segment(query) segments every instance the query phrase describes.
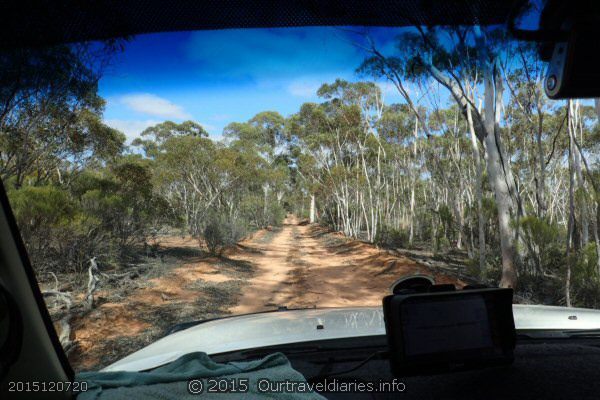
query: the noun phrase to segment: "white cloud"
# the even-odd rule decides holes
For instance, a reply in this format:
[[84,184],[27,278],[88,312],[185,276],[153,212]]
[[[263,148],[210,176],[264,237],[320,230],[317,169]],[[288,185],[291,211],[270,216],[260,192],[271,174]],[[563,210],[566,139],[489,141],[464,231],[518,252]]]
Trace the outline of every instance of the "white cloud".
[[213,141],[223,141],[227,139],[221,134],[211,134],[210,137]]
[[[388,81],[383,81],[378,84],[382,92],[384,99],[386,103],[391,102],[395,102],[399,101],[403,102],[403,99],[398,90],[394,84]],[[405,90],[409,91],[409,88],[405,84]]]
[[300,81],[297,80],[288,85],[287,89],[289,93],[294,96],[301,97],[312,97],[316,96],[317,91],[321,85],[318,82]]
[[392,95],[397,94],[397,89],[393,83],[386,81],[378,84],[381,90],[384,95]]
[[140,137],[140,133],[147,128],[163,121],[154,120],[150,119],[146,120],[133,120],[111,119],[107,119],[103,122],[109,126],[122,132],[126,135],[127,139],[127,144],[129,144],[136,138]]
[[220,114],[215,114],[209,117],[210,120],[219,122],[229,120],[233,118],[232,114],[222,113]]
[[211,124],[201,123],[203,122],[198,122],[211,136],[212,138],[214,132],[217,132],[218,128],[215,126]]
[[186,112],[182,107],[168,100],[152,94],[146,93],[139,93],[122,96],[119,101],[131,109],[138,112],[149,115],[166,118],[170,118],[182,120],[191,118],[191,115]]
[[[109,126],[122,132],[126,135],[126,143],[129,144],[135,139],[139,137],[141,133],[147,128],[158,124],[165,121],[151,119],[143,120],[135,120],[113,119],[107,119],[103,122]],[[215,140],[219,140],[222,138],[220,134],[216,133],[219,129],[215,126],[210,124],[198,123],[211,135],[209,136]]]

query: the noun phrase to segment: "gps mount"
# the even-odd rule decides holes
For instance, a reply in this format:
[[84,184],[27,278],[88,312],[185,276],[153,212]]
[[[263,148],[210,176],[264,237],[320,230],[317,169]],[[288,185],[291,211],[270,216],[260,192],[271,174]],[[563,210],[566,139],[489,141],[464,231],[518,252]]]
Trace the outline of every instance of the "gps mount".
[[504,288],[491,288],[481,285],[465,287],[459,290],[452,284],[433,284],[419,275],[395,283],[392,287],[393,293],[383,299],[384,318],[389,351],[390,366],[395,376],[424,375],[511,364],[514,358],[513,353],[516,337],[512,308],[513,289]]

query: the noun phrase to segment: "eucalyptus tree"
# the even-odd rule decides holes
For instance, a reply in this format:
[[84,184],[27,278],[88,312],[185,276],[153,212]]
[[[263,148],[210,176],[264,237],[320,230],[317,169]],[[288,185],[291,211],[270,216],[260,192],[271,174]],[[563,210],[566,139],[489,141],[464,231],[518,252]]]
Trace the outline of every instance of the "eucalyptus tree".
[[[388,162],[391,168],[387,170],[387,176],[391,190],[386,187],[386,199],[391,192],[392,199],[387,199],[389,215],[384,219],[385,223],[390,224],[396,229],[405,228],[408,224],[408,244],[412,246],[415,235],[416,211],[417,207],[416,196],[421,176],[425,171],[425,164],[422,150],[423,144],[418,144],[422,141],[419,134],[419,120],[424,120],[424,110],[420,110],[421,119],[415,118],[406,105],[398,104],[393,104],[384,108],[382,116],[377,127],[380,138],[387,144],[386,151],[388,155]],[[402,210],[402,216],[396,214],[396,210]],[[406,176],[408,180],[408,186],[405,181]],[[406,211],[406,204],[410,205]],[[406,193],[408,188],[410,194]]]
[[178,124],[178,123],[170,121],[166,121],[147,128],[141,132],[139,137],[135,138],[132,142],[132,146],[141,148],[147,158],[156,158],[160,152],[164,150],[160,147],[169,139],[175,137],[182,137],[186,136],[195,137],[208,137],[208,132],[199,124],[193,121],[189,120]]
[[[277,223],[281,216],[283,198],[288,189],[287,184],[290,172],[289,163],[286,153],[288,147],[285,129],[285,120],[279,113],[272,111],[266,111],[258,114],[246,122],[241,123],[237,122],[229,124],[224,130],[225,137],[230,141],[230,148],[238,152],[248,159],[254,159],[254,165],[251,169],[253,176],[247,178],[248,185],[259,186],[262,192],[262,213],[253,212],[253,221],[259,226],[265,226]],[[257,193],[253,192],[251,197],[255,199]]]
[[[380,139],[377,130],[377,125],[382,116],[384,105],[380,88],[372,82],[349,82],[339,79],[330,84],[323,84],[316,93],[326,101],[320,104],[306,104],[302,106],[300,112],[290,118],[291,133],[308,155],[300,158],[299,173],[310,181],[309,187],[319,184],[328,189],[323,194],[333,192],[333,196],[326,196],[320,205],[334,226],[351,236],[359,236],[364,229],[366,239],[371,241],[375,239],[384,212],[382,194],[386,185],[383,167],[387,156],[384,144]],[[315,189],[311,191],[311,209],[314,209],[314,201]]]
[[513,42],[507,47],[510,55],[501,66],[504,76],[504,80],[509,90],[510,99],[506,107],[507,118],[512,119],[509,123],[513,134],[522,135],[523,141],[519,142],[520,148],[514,151],[523,154],[524,160],[528,165],[526,169],[533,172],[534,193],[535,203],[532,208],[538,218],[545,218],[547,210],[546,157],[547,152],[545,143],[548,139],[550,134],[545,118],[550,109],[550,104],[543,92],[543,82],[545,74],[545,66],[537,56],[535,47],[521,42]]
[[24,185],[26,179],[35,185],[45,184],[53,178],[61,179],[64,174],[82,170],[87,163],[112,158],[120,153],[125,139],[121,133],[103,124],[101,118],[105,103],[98,93],[98,83],[104,63],[117,50],[113,42],[95,49],[91,44],[64,45],[40,49],[25,49],[3,50],[0,54],[0,175],[4,181],[18,188]]
[[[308,214],[310,223],[316,222],[317,210],[316,198],[324,186],[323,165],[320,161],[325,148],[320,143],[328,140],[327,131],[326,116],[323,108],[315,103],[304,103],[297,113],[288,118],[286,128],[291,145],[289,149],[290,155],[293,159],[298,177],[295,181],[295,189],[306,193],[309,199]],[[339,230],[339,226],[335,222],[334,227]],[[300,209],[304,209],[303,203]]]
[[[456,103],[467,120],[473,122],[470,127],[485,150],[488,178],[496,200],[502,261],[502,278],[500,284],[506,287],[515,287],[517,278],[515,259],[515,241],[517,236],[510,218],[520,212],[520,200],[516,191],[516,184],[501,137],[501,114],[503,103],[504,86],[499,66],[499,59],[501,44],[496,31],[470,27],[430,28],[416,27],[418,33],[406,32],[398,37],[397,44],[398,55],[389,57],[382,54],[373,43],[370,49],[371,55],[361,66],[362,70],[391,80],[412,109],[414,103],[408,94],[403,83],[408,79],[421,76],[435,81],[448,90],[449,94]],[[483,86],[483,111],[478,110],[476,97],[479,86]]]

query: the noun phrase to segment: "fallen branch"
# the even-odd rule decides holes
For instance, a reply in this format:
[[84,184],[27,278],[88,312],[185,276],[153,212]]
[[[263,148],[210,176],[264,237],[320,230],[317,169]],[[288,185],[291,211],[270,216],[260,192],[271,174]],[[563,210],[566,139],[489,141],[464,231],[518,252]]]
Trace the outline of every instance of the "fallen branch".
[[[446,273],[450,275],[453,275],[460,279],[469,283],[481,283],[475,278],[465,274],[466,267],[464,264],[450,261],[444,261],[436,260],[434,254],[427,254],[424,252],[412,251],[405,249],[393,249],[388,251],[388,253],[397,256],[402,256],[411,259],[411,260],[428,268],[433,271],[437,271]],[[452,257],[448,257],[447,258],[452,259]]]
[[46,297],[52,297],[56,300],[55,301],[54,307],[56,307],[56,302],[59,301],[67,307],[67,310],[71,310],[70,309],[72,305],[72,297],[70,293],[68,292],[61,292],[57,290],[48,290],[50,291],[46,291],[42,292],[43,296]]
[[66,292],[61,292],[57,290],[51,290],[42,292],[44,297],[53,297],[55,300],[54,307],[58,306],[56,301],[60,301],[62,309],[62,305],[66,306],[66,310],[64,311],[64,315],[57,323],[60,329],[59,334],[59,339],[64,351],[68,354],[74,347],[75,342],[70,339],[71,333],[70,321],[72,317],[71,309],[72,305],[72,297],[70,293]]
[[92,309],[94,305],[94,292],[96,291],[99,280],[98,275],[100,274],[96,260],[96,257],[92,257],[90,260],[90,266],[88,270],[88,286],[86,295],[85,300],[86,298],[86,308],[88,311]]

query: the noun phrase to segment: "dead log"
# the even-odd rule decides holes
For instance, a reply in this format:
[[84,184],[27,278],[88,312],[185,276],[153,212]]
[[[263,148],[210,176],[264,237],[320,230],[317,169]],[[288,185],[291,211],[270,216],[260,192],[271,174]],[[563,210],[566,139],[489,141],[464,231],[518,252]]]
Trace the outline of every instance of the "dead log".
[[88,282],[87,291],[85,299],[86,303],[86,309],[87,311],[91,310],[94,306],[94,292],[96,291],[99,280],[98,276],[99,274],[98,266],[96,261],[96,257],[92,257],[90,260],[90,266],[88,270]]
[[57,322],[59,329],[59,340],[64,350],[67,355],[74,347],[75,342],[71,340],[71,330],[70,323],[72,316],[71,308],[72,306],[72,297],[70,293],[66,292],[61,292],[57,290],[51,290],[42,292],[44,298],[51,297],[55,300],[52,308],[56,307],[61,308],[65,307],[65,311],[62,311],[63,315]]

